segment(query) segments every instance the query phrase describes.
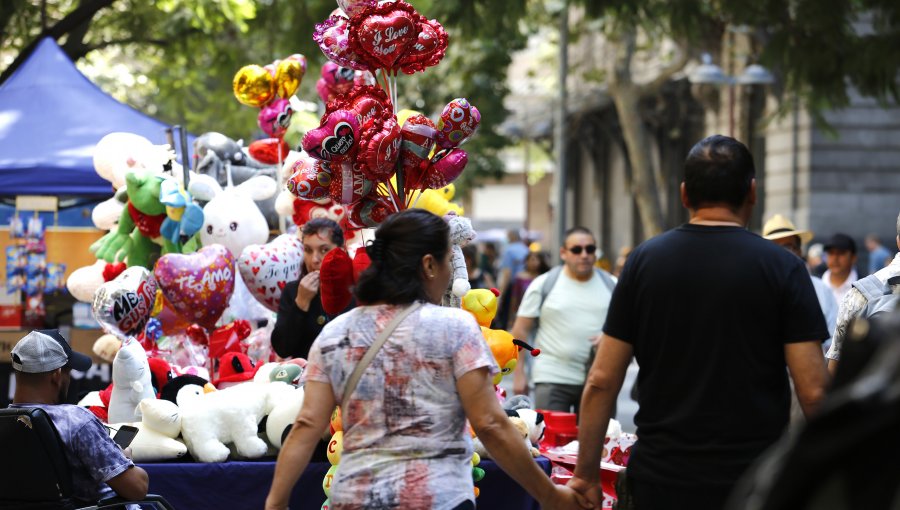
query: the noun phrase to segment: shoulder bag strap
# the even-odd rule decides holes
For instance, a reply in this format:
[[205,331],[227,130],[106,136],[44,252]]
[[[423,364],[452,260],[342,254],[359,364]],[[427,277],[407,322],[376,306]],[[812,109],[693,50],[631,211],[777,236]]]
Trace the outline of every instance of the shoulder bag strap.
[[344,390],[341,404],[342,408],[346,403],[358,384],[362,374],[369,365],[374,357],[389,337],[401,322],[410,314],[422,306],[422,302],[415,302],[397,313],[381,332],[356,366],[348,380]]

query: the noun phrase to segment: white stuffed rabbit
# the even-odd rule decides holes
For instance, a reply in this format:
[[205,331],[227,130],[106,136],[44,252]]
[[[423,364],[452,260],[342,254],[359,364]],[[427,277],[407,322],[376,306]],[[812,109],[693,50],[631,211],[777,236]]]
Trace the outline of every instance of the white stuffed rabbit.
[[468,273],[462,248],[468,244],[476,238],[476,233],[470,220],[451,211],[444,216],[450,228],[452,277],[451,287],[444,297],[445,304],[454,307],[460,307],[462,298],[471,288],[468,281]]

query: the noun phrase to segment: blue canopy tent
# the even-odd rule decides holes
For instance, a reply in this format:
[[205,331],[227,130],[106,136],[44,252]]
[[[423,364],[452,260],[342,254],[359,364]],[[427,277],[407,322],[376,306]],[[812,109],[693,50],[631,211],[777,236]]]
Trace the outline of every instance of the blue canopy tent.
[[[110,133],[120,131],[138,134],[157,144],[166,143],[166,130],[170,126],[117,101],[105,93],[82,74],[52,38],[45,38],[35,48],[32,54],[0,87],[0,197],[26,194],[89,197],[110,197],[113,191],[111,185],[95,172],[92,159],[94,147],[101,138]],[[180,159],[181,149],[176,138],[176,150]],[[189,136],[188,150],[192,144],[194,136]]]

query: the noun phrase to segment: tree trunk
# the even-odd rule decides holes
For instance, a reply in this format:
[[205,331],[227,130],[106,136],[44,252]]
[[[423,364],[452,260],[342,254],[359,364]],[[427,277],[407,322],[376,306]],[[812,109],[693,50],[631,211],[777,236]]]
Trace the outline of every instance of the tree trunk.
[[641,117],[639,107],[640,97],[638,87],[633,84],[620,84],[611,93],[617,112],[632,172],[632,192],[636,201],[645,239],[664,232],[664,223],[654,175],[651,154],[652,147],[649,142],[649,135]]

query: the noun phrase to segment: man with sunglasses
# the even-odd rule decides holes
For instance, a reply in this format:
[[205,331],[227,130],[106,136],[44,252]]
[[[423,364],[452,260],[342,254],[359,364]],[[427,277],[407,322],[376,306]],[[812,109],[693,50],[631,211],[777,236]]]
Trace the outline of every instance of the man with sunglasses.
[[730,137],[715,135],[698,142],[685,160],[681,199],[690,214],[690,222],[646,241],[630,253],[613,294],[598,351],[587,380],[581,405],[578,462],[570,485],[600,506],[599,466],[608,419],[633,355],[640,367],[637,383],[640,399],[636,420],[638,441],[633,447],[627,471],[627,485],[637,510],[722,510],[735,483],[760,454],[777,441],[788,425],[790,402],[788,372],[793,381],[800,405],[807,416],[817,407],[828,378],[820,342],[830,336],[804,262],[794,255],[746,229],[756,201],[755,171],[751,154],[743,144]]
[[[593,347],[597,340],[605,319],[615,280],[610,275],[594,267],[597,259],[596,241],[591,231],[583,227],[575,227],[566,232],[564,246],[559,249],[563,265],[535,278],[524,294],[511,332],[515,338],[527,339],[530,332],[537,326],[535,341],[542,354],[535,358],[531,375],[535,386],[534,397],[535,406],[539,409],[569,412],[573,409],[577,414]],[[514,392],[522,394],[527,393],[527,382],[523,369],[514,372]]]

